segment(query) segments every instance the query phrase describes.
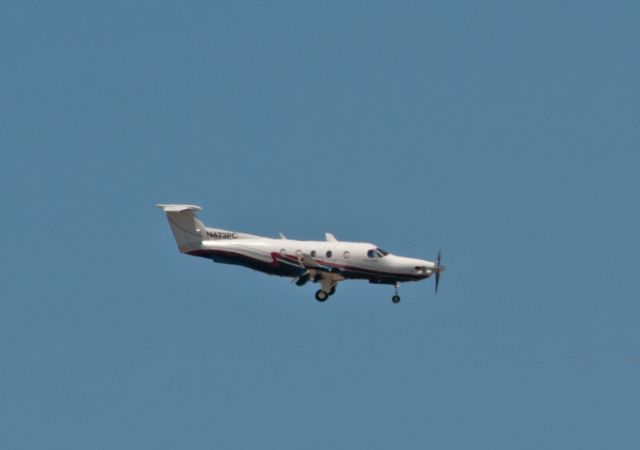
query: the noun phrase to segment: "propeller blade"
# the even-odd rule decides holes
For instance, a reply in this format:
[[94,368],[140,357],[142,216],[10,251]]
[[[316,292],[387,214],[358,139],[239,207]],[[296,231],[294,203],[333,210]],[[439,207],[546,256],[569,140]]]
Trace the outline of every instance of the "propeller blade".
[[441,257],[441,252],[439,249],[439,251],[436,258],[435,265],[435,292],[437,295],[439,285],[441,272],[445,271],[445,267],[440,265]]

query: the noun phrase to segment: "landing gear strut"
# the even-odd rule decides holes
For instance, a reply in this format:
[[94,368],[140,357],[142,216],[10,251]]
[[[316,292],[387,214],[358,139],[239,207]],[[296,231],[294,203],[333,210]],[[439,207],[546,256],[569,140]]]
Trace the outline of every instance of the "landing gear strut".
[[315,296],[316,300],[320,302],[324,302],[325,301],[336,292],[336,287],[337,281],[327,277],[321,278],[321,274],[317,274],[314,278],[314,282],[317,277],[320,281],[321,289],[315,292]]
[[392,302],[395,304],[399,303],[400,301],[400,296],[398,295],[398,291],[400,283],[396,281],[395,286],[395,293],[392,298]]

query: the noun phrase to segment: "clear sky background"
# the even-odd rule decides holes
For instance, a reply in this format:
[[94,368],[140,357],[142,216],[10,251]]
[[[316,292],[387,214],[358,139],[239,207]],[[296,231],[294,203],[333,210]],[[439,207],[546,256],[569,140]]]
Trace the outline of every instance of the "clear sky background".
[[[640,298],[638,294],[640,123],[640,6],[636,1],[238,2],[124,1],[0,2],[0,444],[2,449],[520,449],[640,449]],[[200,216],[208,225],[272,236],[281,231],[291,238],[320,239],[327,230],[341,239],[373,242],[394,253],[432,259],[441,247],[446,268],[437,298],[432,280],[401,286],[402,303],[391,304],[392,287],[349,281],[324,305],[313,300],[314,286],[297,287],[286,280],[179,254],[164,216],[155,203],[185,202],[204,206]]]

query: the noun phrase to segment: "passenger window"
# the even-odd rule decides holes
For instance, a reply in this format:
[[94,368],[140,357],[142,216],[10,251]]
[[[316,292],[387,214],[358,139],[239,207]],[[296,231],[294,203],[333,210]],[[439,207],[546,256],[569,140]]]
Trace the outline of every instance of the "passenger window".
[[314,249],[313,252],[312,250],[310,254],[312,257],[316,257],[317,253]]
[[350,257],[350,253],[349,251],[345,251],[343,255],[345,259],[348,259]]
[[281,248],[280,253],[282,256],[286,256],[286,249],[282,249]]
[[326,256],[327,258],[331,258],[332,256],[332,250],[331,252],[330,250],[326,252]]

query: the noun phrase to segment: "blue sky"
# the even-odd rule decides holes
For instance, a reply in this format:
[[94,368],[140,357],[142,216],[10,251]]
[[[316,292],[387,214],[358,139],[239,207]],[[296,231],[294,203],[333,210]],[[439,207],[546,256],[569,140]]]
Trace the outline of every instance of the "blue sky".
[[[492,1],[480,2],[10,2],[0,3],[0,196],[2,204],[0,270],[0,448],[309,449],[541,449],[637,449],[640,390],[640,308],[635,280],[640,253],[638,199],[640,72],[637,2]],[[289,281],[178,254],[162,212],[153,207],[162,201],[202,204],[201,218],[209,225],[273,236],[281,231],[293,238],[320,239],[327,230],[344,240],[372,241],[396,254],[432,258],[441,247],[446,269],[437,298],[431,281],[401,286],[402,303],[391,304],[392,288],[358,282],[344,283],[325,305],[313,300],[314,287],[294,287]]]

